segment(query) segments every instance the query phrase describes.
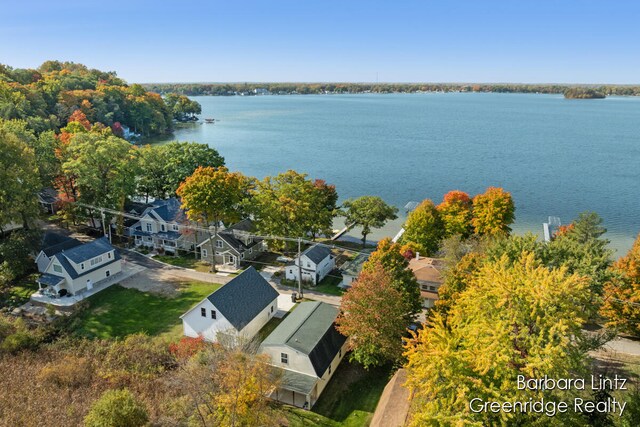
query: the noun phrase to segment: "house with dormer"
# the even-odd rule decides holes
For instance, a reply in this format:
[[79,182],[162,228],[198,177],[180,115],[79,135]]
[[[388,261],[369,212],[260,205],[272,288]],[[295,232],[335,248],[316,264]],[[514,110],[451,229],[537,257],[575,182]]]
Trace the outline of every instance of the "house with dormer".
[[[74,239],[60,238],[54,245],[42,249],[36,260],[41,275],[37,280],[41,292],[45,294],[55,294],[59,296],[74,295],[86,290],[91,290],[93,286],[117,274],[122,271],[121,258],[119,252],[111,245],[106,237],[102,237],[91,242],[82,243]],[[51,237],[49,241],[55,241]]]
[[348,339],[339,333],[334,324],[339,312],[338,308],[322,302],[302,302],[276,327],[260,346],[260,352],[269,356],[271,365],[283,371],[280,385],[270,396],[276,400],[302,408],[311,409],[327,386],[348,350]]
[[229,337],[247,342],[252,339],[258,332],[278,311],[277,299],[278,293],[253,267],[249,268],[205,298],[191,309],[181,316],[183,324],[184,335],[190,337],[200,337],[209,342],[218,342],[225,337]]
[[201,259],[209,263],[215,262],[218,265],[224,265],[236,269],[240,268],[251,260],[255,259],[263,252],[265,247],[262,239],[255,237],[255,227],[253,223],[250,219],[245,219],[226,228],[219,230],[216,236],[208,238],[198,245],[200,249]]
[[335,267],[335,259],[329,247],[317,244],[308,248],[302,253],[300,257],[295,259],[293,263],[285,267],[285,276],[287,280],[292,280],[297,281],[300,273],[302,281],[308,282],[316,285],[330,273]]
[[[194,250],[196,242],[196,233],[188,227],[189,223],[185,212],[181,207],[181,202],[176,198],[171,198],[164,200],[156,200],[152,202],[139,214],[140,219],[129,225],[127,234],[133,237],[136,246],[142,246],[166,252],[174,253],[178,250]],[[140,209],[138,205],[131,209]]]

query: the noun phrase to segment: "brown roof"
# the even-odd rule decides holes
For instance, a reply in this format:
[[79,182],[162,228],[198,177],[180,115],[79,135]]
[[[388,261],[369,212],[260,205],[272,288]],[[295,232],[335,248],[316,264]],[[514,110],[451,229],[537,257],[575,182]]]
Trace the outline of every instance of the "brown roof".
[[414,273],[419,283],[420,282],[427,282],[437,284],[442,284],[444,281],[444,277],[442,276],[442,272],[444,264],[444,261],[440,259],[424,257],[417,258],[419,259],[414,258],[409,261],[409,267]]

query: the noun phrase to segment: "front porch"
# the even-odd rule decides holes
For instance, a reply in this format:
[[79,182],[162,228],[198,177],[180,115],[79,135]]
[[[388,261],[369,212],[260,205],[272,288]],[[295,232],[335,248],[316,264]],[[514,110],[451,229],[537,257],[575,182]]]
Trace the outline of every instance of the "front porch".
[[319,378],[293,371],[283,369],[282,381],[279,388],[272,392],[270,396],[274,400],[304,409],[310,410],[316,402],[318,397],[316,394],[316,385]]

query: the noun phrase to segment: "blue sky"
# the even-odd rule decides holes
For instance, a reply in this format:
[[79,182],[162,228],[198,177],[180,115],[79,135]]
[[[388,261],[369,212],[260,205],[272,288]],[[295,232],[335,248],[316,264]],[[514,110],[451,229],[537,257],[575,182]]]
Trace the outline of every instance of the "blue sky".
[[640,83],[640,2],[611,0],[397,1],[277,1],[173,1],[10,1],[0,0],[0,62],[16,67],[35,67],[47,59],[71,60],[104,70],[113,70],[130,82],[358,81],[405,82],[485,82]]

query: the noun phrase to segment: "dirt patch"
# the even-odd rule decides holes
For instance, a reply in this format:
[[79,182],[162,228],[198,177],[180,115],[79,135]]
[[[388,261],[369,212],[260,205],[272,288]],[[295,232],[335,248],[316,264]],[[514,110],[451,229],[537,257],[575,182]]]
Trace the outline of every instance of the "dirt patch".
[[126,288],[135,289],[141,291],[160,295],[166,297],[176,297],[179,291],[180,281],[170,271],[161,269],[147,269],[139,273],[138,273],[131,277],[120,282],[120,285]]

